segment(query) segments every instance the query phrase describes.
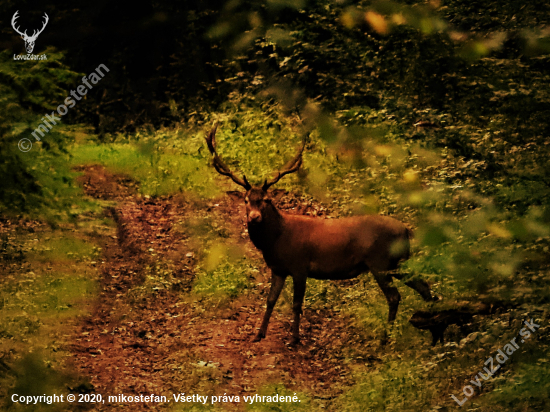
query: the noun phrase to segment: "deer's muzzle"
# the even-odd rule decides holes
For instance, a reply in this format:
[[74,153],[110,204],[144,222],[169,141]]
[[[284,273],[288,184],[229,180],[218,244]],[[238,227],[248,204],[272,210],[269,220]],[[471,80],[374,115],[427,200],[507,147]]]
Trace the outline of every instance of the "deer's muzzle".
[[249,212],[247,220],[248,223],[258,223],[262,221],[262,216],[260,212],[256,210],[253,210]]

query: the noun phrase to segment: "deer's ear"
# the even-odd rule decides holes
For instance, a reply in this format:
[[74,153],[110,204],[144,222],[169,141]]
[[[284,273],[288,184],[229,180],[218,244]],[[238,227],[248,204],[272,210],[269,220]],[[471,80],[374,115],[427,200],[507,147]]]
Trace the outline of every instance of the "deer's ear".
[[226,193],[234,200],[235,200],[239,201],[244,199],[245,195],[245,193],[240,191],[227,191]]
[[282,189],[274,189],[270,191],[271,197],[274,202],[278,202],[287,192],[286,190]]

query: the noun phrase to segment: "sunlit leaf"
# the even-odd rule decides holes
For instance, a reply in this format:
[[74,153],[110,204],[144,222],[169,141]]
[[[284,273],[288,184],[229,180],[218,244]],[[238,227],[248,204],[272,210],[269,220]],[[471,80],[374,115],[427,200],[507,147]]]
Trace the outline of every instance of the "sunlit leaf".
[[365,19],[375,31],[381,34],[388,34],[388,24],[384,16],[373,11],[368,11],[365,15]]

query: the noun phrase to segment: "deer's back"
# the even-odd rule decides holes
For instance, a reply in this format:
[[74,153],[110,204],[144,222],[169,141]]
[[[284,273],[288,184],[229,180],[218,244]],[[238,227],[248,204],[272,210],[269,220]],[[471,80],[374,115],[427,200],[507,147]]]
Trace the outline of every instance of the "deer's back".
[[309,277],[324,279],[341,279],[352,278],[369,269],[380,271],[395,269],[399,261],[407,258],[409,253],[408,231],[403,223],[390,217],[374,215],[335,219],[327,219],[290,215],[285,215],[285,227],[276,244],[273,262],[292,272],[307,272]]

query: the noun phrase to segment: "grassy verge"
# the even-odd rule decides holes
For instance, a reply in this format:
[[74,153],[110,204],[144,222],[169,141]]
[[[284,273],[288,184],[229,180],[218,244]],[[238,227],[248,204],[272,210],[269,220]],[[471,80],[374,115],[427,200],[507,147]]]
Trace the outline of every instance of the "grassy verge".
[[67,385],[76,387],[81,381],[66,363],[67,354],[66,350],[67,338],[80,317],[88,314],[97,292],[97,272],[94,264],[100,252],[97,246],[85,238],[67,230],[53,230],[43,225],[32,224],[30,233],[12,237],[13,233],[4,236],[3,259],[4,275],[0,281],[0,352],[2,356],[2,365],[9,363],[12,367],[1,368],[0,377],[2,398],[9,399],[9,394],[32,395],[39,393],[65,393]]

